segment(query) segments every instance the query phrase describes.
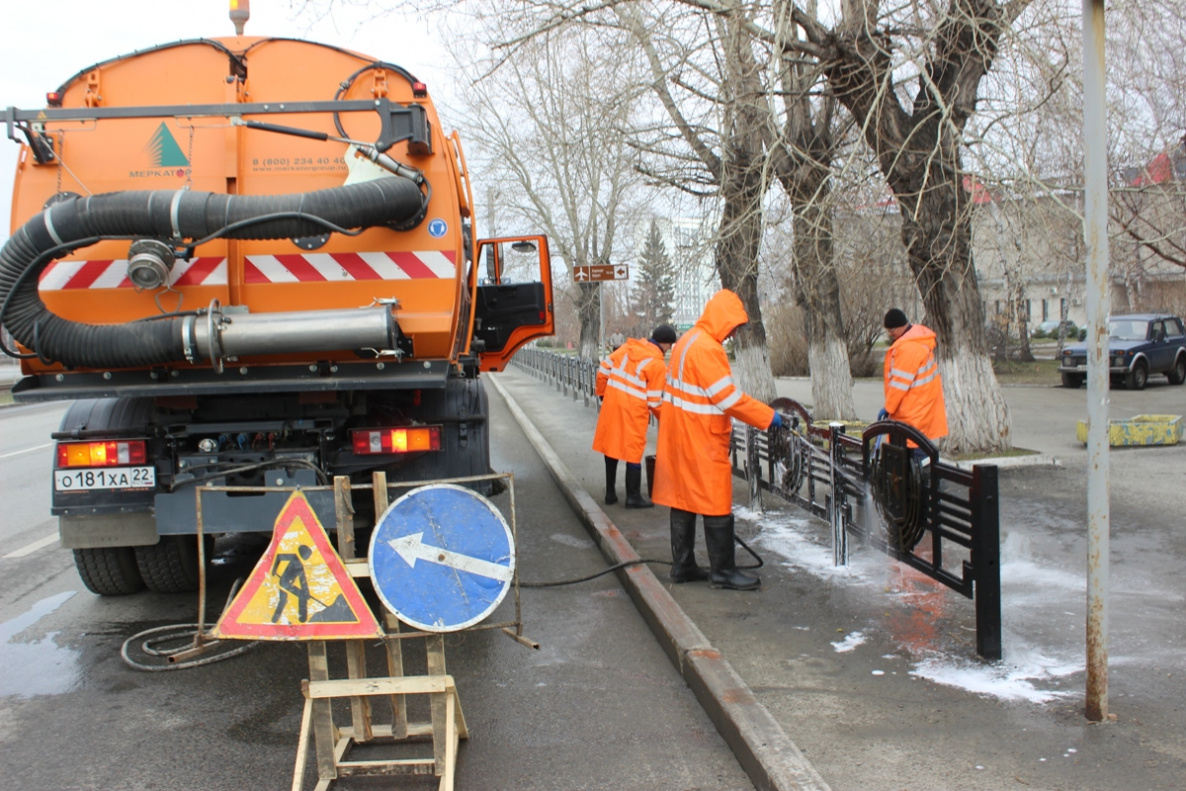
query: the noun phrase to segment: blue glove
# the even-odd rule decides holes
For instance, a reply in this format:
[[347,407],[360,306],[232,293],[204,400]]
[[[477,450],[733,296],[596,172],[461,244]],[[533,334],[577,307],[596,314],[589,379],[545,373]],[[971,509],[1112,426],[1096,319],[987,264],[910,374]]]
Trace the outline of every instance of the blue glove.
[[783,428],[784,422],[780,414],[776,411],[774,415],[773,419],[768,429]]
[[886,409],[882,408],[878,413],[877,420],[880,421],[889,419],[889,414]]

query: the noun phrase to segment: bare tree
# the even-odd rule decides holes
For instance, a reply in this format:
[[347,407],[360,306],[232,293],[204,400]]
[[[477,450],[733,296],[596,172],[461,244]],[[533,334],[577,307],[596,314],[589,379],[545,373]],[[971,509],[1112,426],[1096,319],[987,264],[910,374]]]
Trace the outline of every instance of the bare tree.
[[[486,78],[476,82],[469,94],[472,104],[467,138],[474,140],[483,166],[507,202],[497,207],[500,214],[519,215],[548,234],[555,254],[570,268],[611,264],[630,190],[636,179],[631,152],[619,130],[626,125],[632,102],[629,58],[623,58],[619,32],[572,28],[518,44],[518,57],[489,64]],[[580,321],[580,355],[593,360],[598,356],[602,292],[600,283],[576,283],[571,292]],[[497,16],[489,18],[495,27],[483,34],[494,41],[511,37]]]

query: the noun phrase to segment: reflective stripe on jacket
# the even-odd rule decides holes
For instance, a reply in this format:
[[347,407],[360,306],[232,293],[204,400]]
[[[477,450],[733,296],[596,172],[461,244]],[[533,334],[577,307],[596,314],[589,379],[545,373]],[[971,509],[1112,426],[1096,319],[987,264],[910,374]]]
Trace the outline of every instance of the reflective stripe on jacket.
[[654,343],[639,339],[629,339],[600,364],[594,392],[603,399],[593,440],[593,450],[613,458],[629,462],[640,463],[644,454],[650,413],[659,416],[666,370],[663,351]]
[[941,380],[934,351],[936,347],[936,334],[924,326],[916,324],[894,342],[886,354],[884,365],[885,408],[891,418],[911,425],[933,440],[946,436],[948,428]]
[[731,514],[733,483],[728,451],[733,418],[765,430],[773,420],[775,410],[742,392],[735,384],[727,356],[722,343],[735,328],[747,322],[748,317],[739,297],[731,291],[721,290],[709,300],[699,321],[679,339],[672,349],[659,427],[655,476],[652,482],[652,501],[702,515],[719,516]]

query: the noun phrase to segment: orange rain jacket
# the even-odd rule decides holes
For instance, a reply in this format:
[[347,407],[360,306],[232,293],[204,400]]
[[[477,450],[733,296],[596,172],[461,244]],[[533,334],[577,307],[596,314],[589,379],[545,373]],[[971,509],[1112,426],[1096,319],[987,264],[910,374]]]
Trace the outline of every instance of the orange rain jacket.
[[650,413],[659,416],[666,371],[663,350],[650,341],[630,338],[601,363],[596,379],[595,394],[604,397],[593,440],[592,449],[609,457],[639,464],[644,454]]
[[916,323],[894,342],[884,358],[885,408],[890,418],[912,425],[932,440],[947,436],[948,430],[941,379],[935,357],[936,337],[934,331]]
[[733,418],[765,430],[775,418],[773,409],[741,391],[734,383],[729,362],[722,343],[735,328],[749,321],[740,298],[730,290],[721,290],[710,299],[697,323],[679,339],[672,349],[659,427],[655,476],[652,482],[652,500],[656,503],[703,515],[720,516],[731,514],[733,486],[729,447]]

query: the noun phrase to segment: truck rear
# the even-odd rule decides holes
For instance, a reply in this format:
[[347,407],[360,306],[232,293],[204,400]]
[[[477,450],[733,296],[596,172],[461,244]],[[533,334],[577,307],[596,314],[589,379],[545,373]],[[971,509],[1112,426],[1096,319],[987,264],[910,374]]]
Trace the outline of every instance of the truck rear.
[[[13,196],[12,236],[0,254],[0,321],[13,340],[2,350],[21,359],[23,377],[12,390],[17,401],[73,400],[57,434],[51,508],[85,585],[98,594],[193,590],[197,581],[197,485],[313,487],[341,474],[366,483],[377,469],[396,482],[462,477],[489,473],[488,407],[481,372],[501,370],[522,344],[553,332],[554,316],[547,240],[542,236],[475,241],[472,192],[458,134],[444,135],[427,87],[402,67],[336,47],[303,41],[242,36],[177,42],[109,60],[80,71],[47,96],[46,108],[6,110],[8,136],[21,143]],[[221,491],[202,494],[200,506],[206,533],[269,532],[286,493]],[[313,491],[308,496],[327,524],[333,524],[331,494]],[[368,518],[368,498],[358,499],[360,523]]]

